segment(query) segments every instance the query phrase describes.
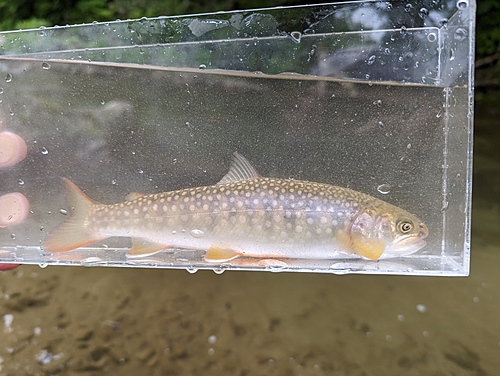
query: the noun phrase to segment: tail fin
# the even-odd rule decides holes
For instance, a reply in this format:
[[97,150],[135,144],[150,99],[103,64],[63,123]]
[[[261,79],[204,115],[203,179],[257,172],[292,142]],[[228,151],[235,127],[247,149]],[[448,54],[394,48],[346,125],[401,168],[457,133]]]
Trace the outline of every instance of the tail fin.
[[70,217],[49,234],[44,241],[43,248],[49,252],[60,252],[69,251],[83,246],[96,241],[103,240],[100,238],[95,238],[85,227],[85,222],[89,214],[92,205],[97,203],[84,194],[74,183],[67,179],[63,179],[66,187],[67,202],[71,207],[71,212]]

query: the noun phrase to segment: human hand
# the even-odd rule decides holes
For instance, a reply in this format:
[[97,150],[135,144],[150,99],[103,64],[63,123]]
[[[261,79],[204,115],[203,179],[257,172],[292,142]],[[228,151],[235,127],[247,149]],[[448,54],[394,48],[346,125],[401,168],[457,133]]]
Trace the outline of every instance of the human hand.
[[20,265],[18,264],[12,264],[0,263],[0,272],[5,271],[9,271],[14,269],[18,267]]

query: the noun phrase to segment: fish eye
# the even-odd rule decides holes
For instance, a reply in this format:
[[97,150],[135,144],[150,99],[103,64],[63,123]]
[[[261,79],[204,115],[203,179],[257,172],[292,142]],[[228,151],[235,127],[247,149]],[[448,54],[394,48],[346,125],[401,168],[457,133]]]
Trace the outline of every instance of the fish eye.
[[405,234],[408,233],[413,230],[414,226],[412,222],[408,220],[401,220],[398,224],[398,229],[401,233]]

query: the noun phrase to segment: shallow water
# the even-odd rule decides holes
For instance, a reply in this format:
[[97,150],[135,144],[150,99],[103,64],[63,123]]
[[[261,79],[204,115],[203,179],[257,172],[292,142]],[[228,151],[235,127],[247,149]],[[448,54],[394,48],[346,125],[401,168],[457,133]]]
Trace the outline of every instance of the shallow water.
[[500,220],[498,190],[500,186],[500,161],[497,151],[500,135],[497,114],[478,108],[476,126],[475,171],[471,276],[467,278],[368,276],[338,276],[313,274],[230,272],[219,275],[206,271],[190,274],[184,271],[139,269],[50,267],[45,269],[25,265],[15,271],[0,274],[0,317],[5,318],[0,324],[0,375],[66,374],[71,375],[140,374],[163,375],[402,375],[495,375],[500,367],[500,324],[499,320],[500,262]]

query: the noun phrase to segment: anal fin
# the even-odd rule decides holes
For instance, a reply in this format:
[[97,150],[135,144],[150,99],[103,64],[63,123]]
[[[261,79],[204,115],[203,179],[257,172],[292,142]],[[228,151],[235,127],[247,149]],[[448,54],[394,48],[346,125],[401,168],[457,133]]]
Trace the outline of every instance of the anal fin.
[[208,250],[204,258],[206,262],[219,263],[228,261],[238,257],[242,255],[242,254],[234,250],[230,249],[221,248],[216,246],[211,246]]
[[132,238],[132,247],[127,253],[127,257],[133,258],[134,257],[141,257],[151,255],[162,251],[170,247],[170,245],[149,242],[144,240]]

